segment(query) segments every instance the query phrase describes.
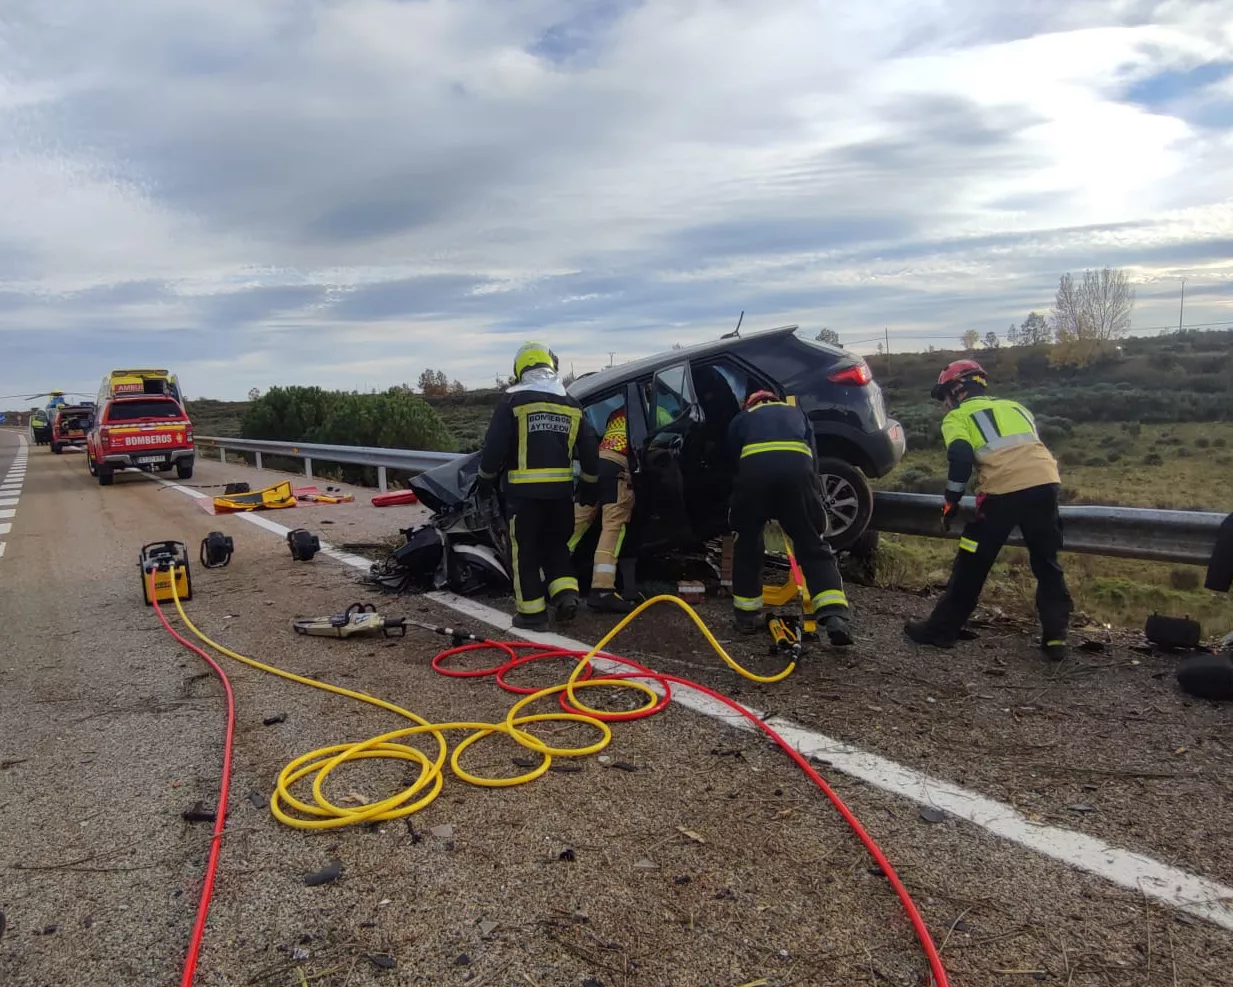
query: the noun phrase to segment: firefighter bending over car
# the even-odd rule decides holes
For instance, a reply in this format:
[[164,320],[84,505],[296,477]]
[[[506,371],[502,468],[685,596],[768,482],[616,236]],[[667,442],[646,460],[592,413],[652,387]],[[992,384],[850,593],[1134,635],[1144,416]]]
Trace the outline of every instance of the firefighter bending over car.
[[833,645],[847,646],[853,643],[849,625],[849,607],[833,551],[823,538],[827,525],[816,464],[814,429],[803,411],[766,391],[756,391],[747,398],[744,409],[730,423],[728,436],[730,451],[737,468],[729,520],[735,535],[733,558],[733,583],[734,619],[738,632],[754,633],[762,627],[759,617],[763,602],[764,530],[767,521],[775,519],[789,540],[801,568],[815,613]]
[[573,521],[573,458],[580,460],[579,502],[595,504],[598,493],[598,436],[576,400],[568,394],[557,373],[558,359],[546,345],[527,341],[517,352],[514,362],[515,384],[506,390],[493,413],[482,448],[477,483],[480,492],[491,492],[501,475],[508,523],[517,613],[512,624],[523,629],[542,630],[548,628],[548,603],[553,605],[558,622],[572,621],[578,607],[578,582],[572,570],[569,545]]
[[1055,459],[1039,438],[1033,415],[1018,402],[987,396],[987,374],[975,360],[959,360],[945,367],[930,395],[947,409],[942,428],[949,466],[942,523],[948,531],[974,467],[978,476],[975,518],[964,526],[948,586],[927,620],[906,622],[905,633],[916,643],[950,648],[965,633],[963,625],[975,608],[987,576],[1005,542],[1016,526],[1020,529],[1037,585],[1036,606],[1042,629],[1041,648],[1052,661],[1066,656],[1066,637],[1072,602],[1058,558],[1063,542],[1059,508],[1060,476]]
[[600,514],[601,529],[594,555],[589,606],[602,612],[625,613],[632,611],[633,605],[618,594],[615,589],[618,557],[633,510],[634,494],[629,465],[629,445],[626,408],[623,403],[609,415],[599,444],[598,485],[598,499],[591,503],[579,503],[574,510],[574,529],[569,544],[571,553]]

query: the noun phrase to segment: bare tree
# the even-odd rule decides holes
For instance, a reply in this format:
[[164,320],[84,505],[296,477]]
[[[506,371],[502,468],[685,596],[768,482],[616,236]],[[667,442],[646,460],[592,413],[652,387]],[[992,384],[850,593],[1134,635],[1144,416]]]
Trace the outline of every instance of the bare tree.
[[838,332],[828,327],[823,327],[817,334],[815,338],[817,341],[841,348],[840,336]]
[[964,349],[969,350],[973,350],[979,345],[980,339],[980,335],[978,331],[973,329],[969,329],[962,334],[961,343]]
[[1020,345],[1020,331],[1019,327],[1012,323],[1009,327],[1006,333],[1005,338],[1008,346],[1013,347]]
[[1053,336],[1053,332],[1047,319],[1038,313],[1032,310],[1019,327],[1018,337],[1019,345],[1027,346],[1040,345],[1050,342]]
[[1107,268],[1097,271],[1085,270],[1081,282],[1077,282],[1069,272],[1061,276],[1050,320],[1055,337],[1060,343],[1073,342],[1098,343],[1120,338],[1129,332],[1136,295],[1124,270]]
[[984,347],[988,349],[997,349],[1000,345],[1000,340],[995,331],[990,330],[985,335],[983,342]]
[[248,401],[255,401],[259,399],[261,395],[260,389],[254,387],[249,390],[248,395]]

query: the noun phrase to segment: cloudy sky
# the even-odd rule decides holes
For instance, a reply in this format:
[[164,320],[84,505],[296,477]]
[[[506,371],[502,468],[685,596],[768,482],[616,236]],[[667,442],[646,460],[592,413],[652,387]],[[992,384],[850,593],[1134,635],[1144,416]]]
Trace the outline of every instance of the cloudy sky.
[[967,328],[999,331],[1048,305],[1061,272],[1122,265],[1139,281],[1136,332],[1177,324],[1179,278],[1186,277],[1186,324],[1233,323],[1233,0],[1038,0],[1000,5],[981,0],[883,0],[865,5],[802,0],[7,0],[0,7],[0,395],[53,387],[93,391],[107,368],[144,363],[177,369],[190,396],[234,397],[281,382],[367,389],[405,381],[432,365],[473,386],[490,383],[525,337],[544,338],[579,371],[719,334],[743,311],[750,330],[796,321],[810,331],[828,325],[853,344],[889,329],[893,350],[950,344]]

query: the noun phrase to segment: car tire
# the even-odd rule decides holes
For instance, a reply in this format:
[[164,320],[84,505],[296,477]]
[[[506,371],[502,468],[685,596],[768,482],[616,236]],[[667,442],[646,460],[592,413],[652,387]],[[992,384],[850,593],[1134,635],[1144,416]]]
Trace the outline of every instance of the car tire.
[[51,450],[53,454],[62,454],[62,447],[59,443],[53,442],[51,444]]
[[109,466],[99,465],[96,468],[96,475],[100,486],[114,485],[114,468]]
[[828,457],[819,457],[817,465],[824,508],[829,522],[825,538],[835,552],[846,551],[855,545],[864,533],[871,519],[873,510],[873,491],[863,472],[847,461]]
[[193,475],[194,465],[193,459],[181,460],[176,465],[177,478],[184,480],[191,479]]
[[87,464],[88,470],[91,476],[98,477],[98,470],[92,456],[87,451]]

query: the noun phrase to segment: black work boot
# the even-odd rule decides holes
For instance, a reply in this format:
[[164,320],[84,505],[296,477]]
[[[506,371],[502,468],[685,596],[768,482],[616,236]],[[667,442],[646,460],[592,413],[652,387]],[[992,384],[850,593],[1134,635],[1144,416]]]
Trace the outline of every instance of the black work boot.
[[1051,638],[1049,639],[1042,639],[1040,643],[1040,648],[1047,658],[1052,661],[1062,661],[1067,657],[1068,653],[1067,642],[1061,638]]
[[549,619],[546,611],[532,614],[516,613],[511,623],[515,628],[538,631],[547,631],[549,626]]
[[557,623],[568,623],[573,620],[576,614],[579,602],[578,592],[572,590],[562,590],[552,601],[554,606]]
[[843,647],[851,646],[854,642],[847,618],[837,615],[833,615],[823,619],[823,625],[831,645]]
[[734,625],[737,632],[746,635],[758,633],[765,626],[758,613],[753,611],[733,610]]
[[908,620],[904,626],[904,632],[914,643],[941,648],[952,648],[958,640],[957,634],[947,634],[939,631],[930,626],[927,620]]
[[618,614],[628,614],[634,609],[634,605],[623,598],[613,590],[595,590],[590,593],[587,602],[589,608],[598,612]]

